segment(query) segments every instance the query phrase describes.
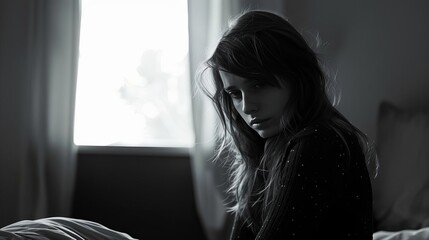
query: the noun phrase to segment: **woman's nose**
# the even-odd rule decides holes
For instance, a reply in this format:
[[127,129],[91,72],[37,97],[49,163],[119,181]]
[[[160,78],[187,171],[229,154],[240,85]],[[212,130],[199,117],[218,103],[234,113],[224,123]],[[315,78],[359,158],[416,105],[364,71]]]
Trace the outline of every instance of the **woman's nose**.
[[243,96],[242,108],[243,113],[248,114],[250,114],[256,112],[258,110],[256,102],[250,97]]

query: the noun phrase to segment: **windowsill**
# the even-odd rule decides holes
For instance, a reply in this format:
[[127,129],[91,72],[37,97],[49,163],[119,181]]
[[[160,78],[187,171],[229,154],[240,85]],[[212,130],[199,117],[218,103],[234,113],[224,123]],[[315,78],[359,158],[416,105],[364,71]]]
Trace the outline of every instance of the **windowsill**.
[[131,155],[154,156],[170,156],[189,157],[191,154],[192,148],[186,147],[145,147],[123,146],[76,146],[79,153],[90,154],[104,154],[127,155]]

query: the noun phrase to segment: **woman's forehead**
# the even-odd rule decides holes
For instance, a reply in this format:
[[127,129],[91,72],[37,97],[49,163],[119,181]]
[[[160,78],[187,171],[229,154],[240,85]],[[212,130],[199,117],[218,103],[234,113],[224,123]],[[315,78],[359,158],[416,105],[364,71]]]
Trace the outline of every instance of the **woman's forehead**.
[[234,87],[237,88],[243,87],[249,84],[251,81],[243,77],[227,72],[223,71],[219,71],[219,73],[225,89]]
[[249,85],[262,82],[267,83],[273,86],[282,88],[285,87],[289,87],[290,84],[287,77],[278,77],[272,76],[271,75],[272,79],[268,79],[267,76],[263,77],[262,75],[258,77],[252,78],[248,78],[237,75],[236,74],[225,71],[219,70],[219,74],[223,84],[224,88],[224,89],[231,88],[243,88]]

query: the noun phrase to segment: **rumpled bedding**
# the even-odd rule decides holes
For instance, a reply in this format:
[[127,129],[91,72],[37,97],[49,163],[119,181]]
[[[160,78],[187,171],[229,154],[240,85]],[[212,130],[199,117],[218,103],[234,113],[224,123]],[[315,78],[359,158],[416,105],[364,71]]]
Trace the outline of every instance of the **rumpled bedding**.
[[89,239],[92,240],[136,240],[127,234],[110,229],[98,223],[85,220],[61,217],[52,217],[50,218],[45,218],[34,220],[24,220],[11,224],[0,229],[0,240],[85,240]]
[[[11,224],[0,229],[0,240],[137,240],[127,234],[110,229],[98,223],[86,220],[60,217],[52,217],[33,220],[24,220]],[[373,240],[429,240],[429,227],[415,230],[405,230],[393,232],[384,231],[380,231],[373,234]]]
[[428,240],[429,238],[429,227],[425,228],[424,228],[413,230],[405,230],[393,232],[383,231],[379,231],[373,234],[373,240]]

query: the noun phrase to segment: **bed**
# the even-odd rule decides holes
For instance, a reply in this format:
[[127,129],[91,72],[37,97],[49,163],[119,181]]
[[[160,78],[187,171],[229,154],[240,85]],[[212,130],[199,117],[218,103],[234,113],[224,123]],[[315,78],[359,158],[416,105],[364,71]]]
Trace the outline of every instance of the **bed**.
[[[17,222],[0,229],[0,240],[55,240],[81,240],[85,239],[94,240],[136,240],[127,234],[110,229],[98,223],[79,219],[56,217],[33,220],[25,220]],[[378,231],[374,233],[373,238],[375,240],[425,240],[429,239],[429,228],[421,228],[423,229],[392,231]]]
[[[373,236],[373,240],[429,240],[429,113],[412,110],[404,110],[390,102],[381,102],[379,109],[377,121],[376,146],[380,164],[378,177],[373,181],[375,232]],[[0,240],[7,239],[23,240],[28,239],[59,239],[63,240],[76,239],[85,239],[98,240],[113,239],[118,240],[135,239],[125,233],[119,232],[94,222],[78,219],[58,217],[33,220],[26,220],[11,224],[0,229]]]

